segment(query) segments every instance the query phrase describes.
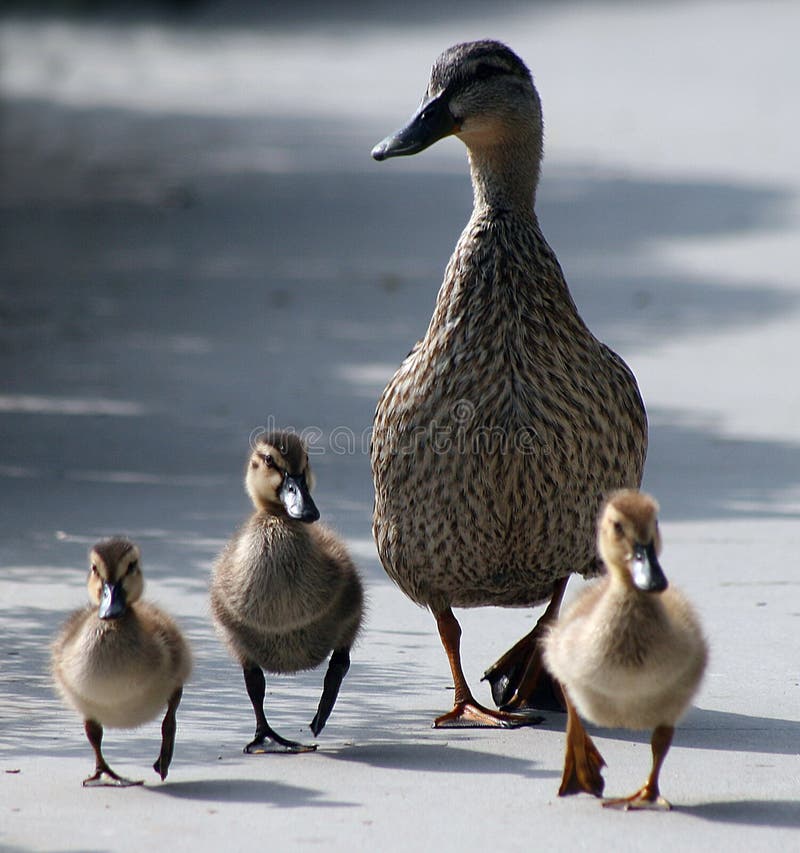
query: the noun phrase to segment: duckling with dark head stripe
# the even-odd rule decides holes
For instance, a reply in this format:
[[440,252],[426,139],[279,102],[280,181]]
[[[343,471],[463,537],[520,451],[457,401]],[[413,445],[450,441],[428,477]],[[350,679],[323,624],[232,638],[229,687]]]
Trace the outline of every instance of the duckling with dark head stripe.
[[191,652],[181,633],[171,618],[155,605],[140,600],[144,586],[139,548],[125,538],[112,538],[96,544],[90,554],[88,589],[92,604],[70,615],[52,647],[52,670],[60,695],[84,717],[86,734],[95,752],[95,772],[84,781],[84,786],[108,784],[122,786],[143,784],[120,776],[106,763],[101,750],[103,727],[135,728],[153,719],[166,707],[162,728],[162,748],[153,767],[162,780],[166,778],[173,754],[176,726],[176,712],[181,699],[183,687],[191,671]]
[[316,737],[321,732],[334,706],[342,680],[350,667],[350,649],[359,632],[363,616],[363,591],[358,572],[340,538],[318,522],[319,513],[310,493],[314,483],[306,449],[296,433],[276,431],[260,435],[254,442],[246,467],[245,486],[256,510],[232,538],[215,565],[211,587],[212,615],[231,653],[242,666],[246,688],[256,716],[255,738],[243,749],[247,754],[274,751],[305,752],[317,747],[285,739],[270,727],[264,711],[265,683],[264,670],[271,673],[291,673],[314,668],[331,655],[317,712],[309,726]]

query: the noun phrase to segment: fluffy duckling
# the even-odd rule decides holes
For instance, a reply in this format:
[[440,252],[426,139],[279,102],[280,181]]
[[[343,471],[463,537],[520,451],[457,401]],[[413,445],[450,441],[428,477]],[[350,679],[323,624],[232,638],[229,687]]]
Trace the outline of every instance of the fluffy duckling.
[[[559,707],[557,690],[543,669],[540,637],[556,617],[569,574],[597,574],[594,526],[603,495],[616,488],[639,486],[647,443],[646,415],[634,376],[621,358],[594,337],[579,315],[557,259],[541,231],[534,209],[543,145],[541,103],[528,67],[508,47],[493,40],[451,46],[435,61],[421,106],[406,126],[377,145],[371,154],[378,160],[418,153],[445,136],[456,135],[467,147],[474,193],[474,209],[447,267],[427,332],[399,367],[376,405],[371,457],[376,496],[373,531],[384,570],[413,601],[433,611],[456,685],[454,709],[436,719],[436,726],[508,726],[532,721],[515,710]],[[548,601],[549,605],[535,628],[485,673],[500,712],[478,705],[465,679],[460,658],[460,627],[451,608],[488,606],[529,607]]]
[[255,738],[243,749],[247,754],[274,751],[302,752],[317,748],[285,739],[269,726],[264,711],[265,681],[263,670],[273,673],[290,673],[317,667],[332,650],[319,707],[309,727],[316,736],[321,732],[334,706],[342,680],[349,669],[351,647],[360,629],[363,612],[362,583],[343,543],[329,529],[315,523],[320,515],[310,493],[313,483],[307,452],[300,439],[290,431],[265,433],[256,440],[246,466],[245,486],[256,510],[231,539],[215,566],[211,588],[211,606],[215,621],[233,657],[240,662],[256,720]]
[[545,663],[564,689],[568,713],[565,765],[559,794],[563,796],[584,791],[600,796],[605,783],[600,772],[605,763],[582,724],[579,715],[601,726],[652,730],[652,768],[646,783],[630,797],[603,801],[603,805],[628,809],[656,808],[669,809],[670,805],[659,793],[659,773],[673,737],[674,728],[698,689],[706,665],[707,648],[697,616],[682,593],[668,584],[657,557],[662,547],[657,520],[658,505],[650,495],[624,489],[612,495],[603,508],[598,525],[598,549],[608,571],[606,576],[592,585],[566,611],[545,637]]
[[95,773],[83,781],[84,786],[107,784],[123,786],[144,784],[120,777],[106,762],[101,751],[103,727],[133,728],[152,720],[166,706],[162,727],[161,749],[153,767],[162,780],[166,778],[173,754],[176,726],[176,712],[192,665],[189,647],[172,619],[154,605],[140,600],[144,586],[139,548],[125,538],[113,538],[97,543],[91,551],[88,590],[92,604],[71,614],[52,648],[52,669],[60,696],[84,717],[86,734],[96,756]]

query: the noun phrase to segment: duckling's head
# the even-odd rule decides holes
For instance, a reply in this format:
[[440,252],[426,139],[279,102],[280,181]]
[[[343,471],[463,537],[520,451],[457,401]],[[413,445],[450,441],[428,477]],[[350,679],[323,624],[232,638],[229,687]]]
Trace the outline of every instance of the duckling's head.
[[245,480],[245,487],[256,508],[280,516],[285,516],[308,523],[317,522],[320,514],[309,492],[314,484],[306,449],[299,437],[292,432],[270,432],[259,435],[253,443],[253,448],[247,464]]
[[140,565],[140,552],[135,544],[125,538],[112,538],[97,543],[90,552],[90,570],[88,580],[88,587],[90,598],[98,607],[98,615],[102,620],[116,619],[123,615],[129,607],[141,597],[144,585]]
[[662,549],[657,517],[659,507],[655,499],[645,493],[629,489],[619,491],[611,495],[601,511],[598,527],[598,545],[601,556],[611,574],[645,592],[660,592],[667,588],[668,582],[658,561],[658,555]]
[[533,144],[536,163],[541,159],[542,135],[542,118],[540,101],[529,70],[520,58],[502,43],[490,39],[454,45],[444,52],[434,63],[426,92],[417,111],[406,126],[386,138],[372,149],[372,156],[377,160],[418,153],[442,138],[452,134],[457,135],[471,149],[487,149],[502,144],[519,143],[525,136]]

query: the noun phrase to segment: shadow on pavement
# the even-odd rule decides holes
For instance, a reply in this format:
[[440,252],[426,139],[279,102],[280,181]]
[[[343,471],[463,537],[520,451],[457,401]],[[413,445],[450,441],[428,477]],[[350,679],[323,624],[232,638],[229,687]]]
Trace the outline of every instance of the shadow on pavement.
[[770,827],[800,828],[800,802],[793,800],[768,800],[740,800],[706,803],[693,806],[679,806],[676,811],[706,820],[723,823]]

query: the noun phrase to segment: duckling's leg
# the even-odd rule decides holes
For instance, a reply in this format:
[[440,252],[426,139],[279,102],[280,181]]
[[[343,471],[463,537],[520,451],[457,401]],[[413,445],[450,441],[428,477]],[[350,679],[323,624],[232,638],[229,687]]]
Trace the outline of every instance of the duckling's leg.
[[[88,739],[94,751],[96,762],[95,773],[84,780],[82,784],[86,787],[99,786],[111,786],[122,787],[142,785],[144,780],[135,781],[127,779],[116,774],[108,765],[102,755],[101,746],[103,734],[102,724],[88,718],[85,722],[85,731]],[[104,776],[108,776],[111,781],[103,781]]]
[[452,711],[437,718],[434,722],[434,727],[440,728],[457,727],[500,727],[509,728],[540,723],[544,718],[523,714],[513,714],[488,709],[481,705],[474,699],[464,676],[460,656],[460,646],[461,628],[451,609],[447,608],[435,614],[442,643],[447,654],[454,680],[455,694],[454,707]]
[[651,771],[647,781],[637,792],[627,798],[611,799],[606,800],[601,804],[605,807],[618,808],[629,810],[653,809],[658,810],[671,810],[671,805],[665,798],[660,795],[658,780],[662,765],[671,744],[674,732],[674,727],[662,725],[654,730],[651,741],[653,760]]
[[335,704],[342,681],[349,669],[350,663],[349,647],[334,650],[331,657],[324,681],[323,691],[316,714],[309,726],[316,737],[321,732]]
[[[261,754],[269,752],[305,752],[317,750],[316,744],[306,745],[285,739],[274,731],[268,724],[264,711],[264,700],[266,689],[265,677],[261,668],[255,664],[243,665],[243,670],[246,687],[254,709],[257,725],[253,741],[246,746],[243,751],[250,754]],[[267,741],[282,748],[270,748]]]
[[159,756],[153,765],[153,769],[160,775],[162,781],[166,778],[173,755],[176,729],[176,713],[182,697],[182,687],[178,687],[172,695],[169,701],[166,713],[162,723],[162,742]]
[[583,726],[575,707],[564,692],[568,715],[566,737],[565,761],[561,784],[558,793],[560,797],[584,792],[599,796],[603,795],[604,781],[600,770],[606,763]]
[[501,709],[507,711],[520,711],[531,708],[563,712],[565,708],[561,688],[544,667],[539,641],[548,627],[557,619],[568,578],[562,578],[554,584],[552,597],[545,611],[532,631],[521,639],[484,673],[483,680],[489,681],[494,702]]

